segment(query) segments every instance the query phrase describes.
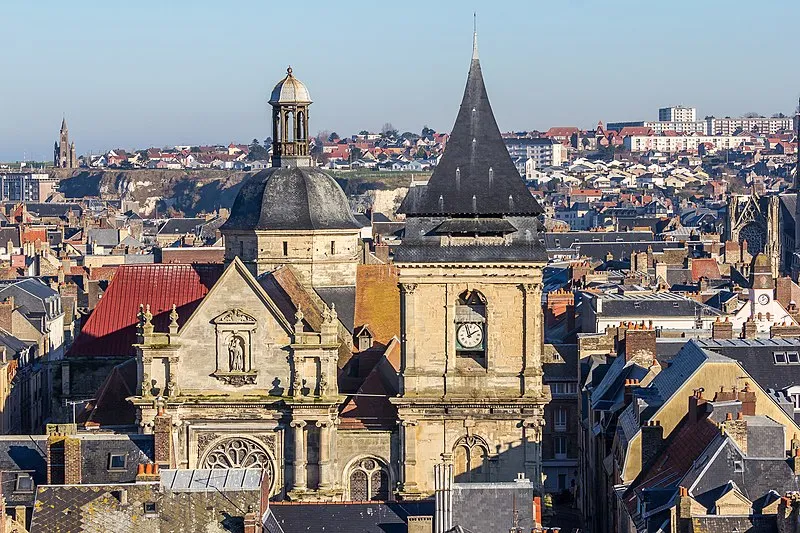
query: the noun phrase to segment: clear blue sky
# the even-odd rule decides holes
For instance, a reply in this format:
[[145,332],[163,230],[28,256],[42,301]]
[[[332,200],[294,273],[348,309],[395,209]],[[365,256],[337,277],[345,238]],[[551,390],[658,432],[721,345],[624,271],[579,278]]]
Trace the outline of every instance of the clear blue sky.
[[93,1],[7,0],[0,9],[0,160],[51,158],[53,142],[64,113],[79,153],[109,149],[183,144],[245,142],[270,135],[266,98],[289,64],[310,89],[313,100],[310,131],[333,130],[345,135],[363,129],[378,130],[387,120],[400,130],[419,131],[424,124],[439,130],[450,130],[462,93],[471,52],[472,12],[477,10],[481,60],[492,104],[502,130],[544,128],[556,125],[593,126],[598,121],[657,119],[657,107],[679,103],[696,106],[700,115],[793,112],[800,90],[797,34],[800,6],[798,0],[734,0],[642,2],[629,0],[370,2],[302,1]]

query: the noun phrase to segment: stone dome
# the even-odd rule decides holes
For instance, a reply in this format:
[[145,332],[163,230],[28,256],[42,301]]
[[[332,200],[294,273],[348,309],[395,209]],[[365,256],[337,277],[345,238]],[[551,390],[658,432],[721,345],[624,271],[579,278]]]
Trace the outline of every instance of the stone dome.
[[229,218],[221,229],[226,230],[336,230],[361,228],[353,216],[347,199],[343,191],[333,177],[315,167],[278,167],[262,171],[247,178],[234,201]]
[[278,82],[272,91],[269,102],[271,105],[292,103],[297,104],[310,104],[312,101],[308,89],[303,83],[293,76],[291,67],[289,67],[285,78]]

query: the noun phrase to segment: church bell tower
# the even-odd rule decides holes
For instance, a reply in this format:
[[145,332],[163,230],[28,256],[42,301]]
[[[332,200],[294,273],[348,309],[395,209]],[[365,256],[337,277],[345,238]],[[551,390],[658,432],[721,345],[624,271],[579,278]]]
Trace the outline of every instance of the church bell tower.
[[525,185],[507,151],[490,104],[480,66],[475,35],[471,63],[462,102],[446,148],[427,185],[410,189],[399,210],[406,215],[406,234],[395,255],[401,290],[401,391],[394,400],[400,418],[404,468],[400,494],[405,497],[431,493],[433,467],[442,462],[453,464],[456,482],[507,481],[523,471],[537,486],[541,486],[541,432],[544,406],[549,400],[549,389],[542,384],[543,319],[542,308],[542,273],[548,257],[539,236],[541,208]]
[[308,127],[308,108],[312,102],[308,91],[305,85],[293,76],[292,68],[289,67],[285,78],[278,83],[272,91],[269,103],[272,107],[273,127],[273,145],[272,166],[277,167],[306,167],[311,165],[309,150]]

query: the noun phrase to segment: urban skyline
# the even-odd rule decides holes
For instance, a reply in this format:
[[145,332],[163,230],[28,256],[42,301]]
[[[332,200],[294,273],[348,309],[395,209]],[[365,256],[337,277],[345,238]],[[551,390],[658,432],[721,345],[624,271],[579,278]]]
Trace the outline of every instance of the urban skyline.
[[[273,80],[291,63],[297,73],[314,86],[314,125],[318,129],[354,133],[362,129],[377,130],[387,121],[401,130],[419,131],[423,125],[448,132],[454,119],[444,104],[458,97],[463,89],[456,73],[468,61],[463,52],[471,36],[472,8],[477,8],[482,55],[491,58],[486,74],[496,80],[492,100],[502,130],[546,129],[552,126],[592,127],[599,121],[655,120],[658,106],[681,104],[697,107],[700,115],[735,116],[750,112],[792,114],[800,78],[787,62],[791,55],[765,54],[740,39],[718,46],[738,24],[773,23],[769,9],[754,14],[731,6],[725,12],[710,6],[693,6],[688,18],[683,10],[621,3],[604,9],[581,2],[539,7],[515,2],[491,11],[468,5],[456,18],[447,6],[429,6],[423,14],[391,13],[391,24],[377,22],[389,15],[382,10],[344,14],[323,3],[312,7],[302,27],[259,22],[287,19],[281,9],[244,4],[230,18],[243,28],[219,40],[197,37],[214,26],[213,12],[200,3],[190,13],[178,6],[159,7],[156,18],[146,1],[123,27],[88,5],[64,7],[54,3],[11,7],[9,20],[37,18],[39,37],[26,55],[7,58],[9,72],[53,72],[47,83],[30,74],[0,88],[0,101],[12,103],[0,129],[0,160],[48,160],[57,124],[66,115],[81,154],[113,148],[239,142],[268,136],[269,120],[264,96]],[[785,2],[770,3],[791,19],[800,8]],[[776,33],[774,50],[790,49],[790,34]],[[25,39],[25,29],[11,27],[2,39]],[[734,64],[759,65],[759,75],[744,75]],[[91,32],[75,35],[73,22],[92,28]],[[53,67],[53,50],[70,59]],[[352,42],[334,40],[336,35],[353,35]],[[703,55],[703,50],[714,50],[714,59]]]

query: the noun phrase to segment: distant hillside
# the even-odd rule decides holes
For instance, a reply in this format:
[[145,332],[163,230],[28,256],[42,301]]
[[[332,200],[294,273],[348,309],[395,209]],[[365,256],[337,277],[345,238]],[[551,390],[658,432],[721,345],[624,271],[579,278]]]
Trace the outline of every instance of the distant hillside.
[[[160,213],[164,213],[169,206],[189,216],[193,216],[203,212],[211,212],[221,207],[230,208],[244,179],[254,173],[250,172],[215,170],[163,170],[147,169],[131,170],[49,169],[50,173],[60,179],[60,191],[68,198],[100,197],[106,199],[123,199],[139,202],[143,216],[153,215],[157,208]],[[372,191],[398,191],[394,194],[383,193],[379,196],[392,196],[403,195],[412,178],[412,173],[364,172],[335,172],[334,175],[349,197],[368,194]],[[420,181],[428,178],[428,173],[414,173],[413,178]],[[380,210],[388,210],[393,201],[381,201]]]

